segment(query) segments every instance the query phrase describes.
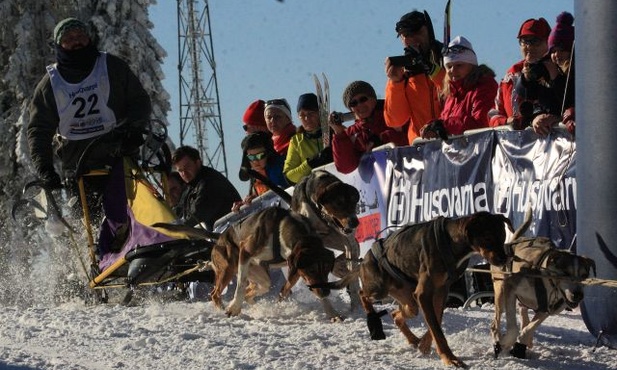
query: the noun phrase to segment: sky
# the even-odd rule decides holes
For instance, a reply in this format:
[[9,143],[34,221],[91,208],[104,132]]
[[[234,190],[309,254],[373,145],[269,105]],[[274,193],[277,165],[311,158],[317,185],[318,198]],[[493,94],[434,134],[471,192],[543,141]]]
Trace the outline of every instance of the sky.
[[[444,9],[447,1],[429,0],[406,1],[402,0],[360,1],[354,0],[283,0],[209,0],[209,11],[212,36],[229,178],[243,195],[247,193],[249,186],[236,178],[241,158],[240,143],[244,135],[242,128],[242,115],[251,102],[258,99],[286,98],[294,111],[300,94],[315,91],[312,75],[325,73],[330,83],[331,110],[345,111],[341,98],[346,86],[354,80],[368,81],[376,90],[378,97],[383,98],[386,81],[383,65],[386,57],[403,54],[402,46],[394,31],[395,24],[403,14],[415,9],[427,11],[432,19],[437,39],[443,40]],[[553,27],[557,15],[563,11],[573,12],[573,0],[451,0],[451,38],[461,34],[471,41],[480,62],[486,64],[494,70],[499,81],[508,67],[520,59],[520,52],[516,37],[520,26],[526,19],[544,17]],[[172,110],[169,114],[170,138],[179,144],[178,50],[176,0],[158,0],[158,4],[150,6],[150,16],[154,25],[153,34],[168,54],[163,66],[166,78],[162,83],[171,96]],[[294,116],[294,124],[299,125],[299,119]]]
[[[104,370],[119,369],[142,370],[314,370],[323,369],[352,370],[445,369],[435,352],[425,356],[409,346],[389,315],[382,318],[386,340],[371,342],[362,310],[350,312],[346,293],[334,294],[332,301],[335,308],[346,315],[347,319],[340,323],[330,323],[315,298],[300,281],[288,301],[277,303],[272,292],[252,306],[244,305],[241,316],[229,318],[209,302],[162,301],[162,295],[134,300],[131,308],[115,304],[88,306],[79,301],[55,305],[11,306],[0,309],[0,370]],[[492,305],[486,304],[480,307],[446,309],[443,321],[444,332],[452,351],[474,370],[497,369],[520,370],[544,369],[549,370],[594,370],[617,369],[615,350],[604,347],[594,348],[595,340],[585,327],[577,309],[547,318],[535,334],[534,348],[527,350],[528,359],[513,358],[505,350],[497,360],[493,358],[489,327],[493,313]],[[420,317],[409,321],[410,329],[417,334],[423,333],[426,327]],[[375,307],[392,311],[393,306],[389,304]],[[229,294],[224,297],[225,304],[230,300]]]

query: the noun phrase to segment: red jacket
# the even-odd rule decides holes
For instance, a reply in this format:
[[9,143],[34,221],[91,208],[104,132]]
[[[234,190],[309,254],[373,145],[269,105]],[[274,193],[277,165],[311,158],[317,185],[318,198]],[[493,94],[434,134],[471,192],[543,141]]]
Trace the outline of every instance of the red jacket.
[[450,82],[450,93],[446,98],[440,117],[444,122],[444,127],[449,135],[460,135],[466,130],[488,127],[488,113],[493,105],[494,98],[497,92],[498,86],[494,78],[494,72],[482,64],[478,69],[462,80],[454,82]]
[[521,60],[509,68],[504,77],[500,82],[498,92],[495,98],[494,107],[489,112],[489,127],[495,127],[505,125],[508,118],[519,115],[519,110],[518,108],[519,100],[514,88],[517,82],[520,78],[522,69],[524,65],[524,60]]
[[338,171],[342,173],[349,173],[356,169],[363,154],[369,152],[375,147],[390,142],[397,146],[407,145],[407,125],[401,128],[402,132],[386,126],[382,107],[377,106],[374,111],[372,116],[366,120],[355,120],[354,124],[346,128],[344,132],[334,135],[332,141],[332,147],[334,162]]

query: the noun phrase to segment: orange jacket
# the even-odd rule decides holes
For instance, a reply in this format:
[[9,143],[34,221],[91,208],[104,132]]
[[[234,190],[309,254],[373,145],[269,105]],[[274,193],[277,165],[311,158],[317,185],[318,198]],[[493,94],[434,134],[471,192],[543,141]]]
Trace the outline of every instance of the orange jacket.
[[439,118],[442,106],[439,98],[439,94],[445,75],[445,69],[441,68],[433,77],[423,74],[412,76],[401,82],[394,82],[388,80],[385,91],[385,96],[384,115],[387,127],[400,127],[409,122],[408,136],[409,144],[411,144],[415,138],[420,136],[420,129],[431,120]]

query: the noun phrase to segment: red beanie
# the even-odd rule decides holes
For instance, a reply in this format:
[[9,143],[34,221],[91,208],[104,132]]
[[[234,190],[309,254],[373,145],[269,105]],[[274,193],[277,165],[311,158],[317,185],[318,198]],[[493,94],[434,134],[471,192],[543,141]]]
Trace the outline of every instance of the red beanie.
[[262,100],[256,100],[249,105],[244,114],[242,119],[244,124],[252,126],[260,126],[265,128],[267,127],[264,116],[264,112],[265,102]]
[[549,50],[551,50],[555,47],[559,47],[563,50],[567,51],[571,51],[574,40],[575,30],[573,25],[574,21],[573,15],[567,12],[563,12],[558,15],[556,20],[556,24],[554,28],[551,32],[548,41]]

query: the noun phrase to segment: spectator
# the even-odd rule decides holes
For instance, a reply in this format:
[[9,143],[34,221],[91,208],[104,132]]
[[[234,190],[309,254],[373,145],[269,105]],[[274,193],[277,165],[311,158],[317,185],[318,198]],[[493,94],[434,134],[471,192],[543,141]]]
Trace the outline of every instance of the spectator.
[[184,182],[187,184],[177,208],[177,214],[183,223],[189,226],[200,224],[206,229],[211,230],[216,220],[227,214],[235,202],[241,199],[239,194],[232,184],[219,172],[212,168],[203,165],[198,150],[189,146],[181,146],[173,152],[172,163]]
[[523,129],[524,127],[521,117],[521,113],[519,109],[520,99],[514,88],[521,77],[522,70],[526,64],[531,64],[539,62],[544,58],[548,51],[548,46],[547,42],[551,29],[547,21],[543,18],[538,19],[527,19],[521,26],[517,36],[519,41],[520,49],[523,59],[511,66],[500,83],[496,97],[494,106],[489,112],[489,126],[494,127],[505,125],[510,125],[515,129]]
[[173,170],[167,177],[167,181],[168,193],[169,196],[167,200],[168,204],[173,208],[177,206],[180,200],[182,194],[185,187],[185,184],[179,173]]
[[408,123],[408,143],[411,144],[416,137],[420,136],[420,129],[426,122],[438,118],[441,111],[441,104],[439,100],[439,93],[445,73],[442,67],[442,58],[441,51],[444,45],[436,40],[431,19],[426,11],[422,12],[415,10],[402,16],[396,24],[395,30],[404,47],[405,54],[412,63],[406,67],[394,65],[388,57],[385,62],[385,72],[388,79],[386,86],[384,112],[386,126],[402,129]]
[[[74,18],[68,18],[59,22],[54,28],[53,37],[56,59],[56,63],[47,66],[47,72],[37,84],[29,106],[30,118],[27,129],[27,136],[31,157],[38,176],[48,188],[54,189],[62,187],[62,180],[54,166],[54,149],[61,161],[63,177],[70,179],[70,189],[75,190],[74,182],[76,177],[92,169],[103,169],[112,165],[123,155],[136,155],[138,147],[144,142],[142,133],[151,115],[151,100],[139,80],[124,61],[113,55],[99,51],[93,42],[88,27],[81,21]],[[103,193],[106,180],[104,176],[91,176],[85,182],[87,193]]]
[[[264,116],[265,104],[264,100],[256,100],[248,106],[243,116],[244,130],[247,135],[254,133],[263,132],[267,134],[271,137],[272,133],[268,129]],[[243,156],[241,162],[241,167],[239,171],[239,177],[241,181],[251,181],[250,187],[253,188],[253,179],[249,178],[243,168],[249,168],[250,164],[246,156]]]
[[272,133],[272,137],[274,148],[279,155],[286,156],[289,145],[289,141],[296,131],[296,127],[292,123],[291,109],[286,99],[281,98],[266,101],[264,115],[268,130]]
[[498,88],[494,72],[485,65],[478,65],[477,57],[470,42],[465,37],[457,36],[450,42],[443,58],[447,74],[444,83],[443,93],[445,97],[444,107],[438,120],[434,120],[423,127],[421,132],[423,138],[438,138],[447,139],[447,135],[459,135],[467,130],[488,127],[488,112],[493,104],[493,100]]
[[375,91],[371,85],[364,81],[354,81],[347,86],[343,94],[343,102],[347,108],[351,110],[355,117],[354,123],[347,128],[339,121],[340,113],[333,112],[329,118],[329,123],[334,133],[332,141],[332,148],[335,166],[340,173],[349,173],[356,169],[363,154],[369,152],[374,148],[391,141],[395,145],[407,145],[407,133],[398,131],[386,126],[384,118],[383,105],[383,100],[378,100]]
[[243,127],[247,135],[248,134],[259,132],[264,132],[271,133],[269,131],[264,117],[265,103],[263,100],[256,100],[249,105],[246,110],[243,116]]
[[[270,179],[274,185],[284,188],[289,186],[283,174],[283,169],[285,158],[277,154],[273,147],[272,139],[269,133],[261,132],[246,135],[241,144],[244,156],[249,163],[251,169]],[[252,180],[248,195],[241,201],[235,202],[232,208],[234,212],[238,211],[241,206],[245,204],[249,204],[253,199],[269,190],[269,186],[263,183],[258,179]]]
[[[552,60],[558,68],[558,74],[553,82],[553,86],[559,99],[561,120],[571,134],[575,134],[575,112],[574,108],[575,96],[574,39],[575,31],[573,26],[574,18],[569,12],[563,12],[556,18],[556,25],[549,36],[548,43],[550,55]],[[546,127],[543,132],[540,125],[535,131],[540,134],[547,132]]]
[[321,124],[317,96],[312,93],[305,93],[298,98],[297,111],[302,125],[291,139],[288,152],[286,158],[283,171],[288,181],[294,184],[299,182],[302,178],[310,174],[313,168],[319,167],[328,163],[332,162],[332,151],[331,146],[324,147],[322,136]]

